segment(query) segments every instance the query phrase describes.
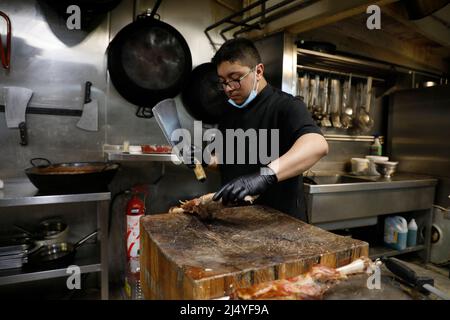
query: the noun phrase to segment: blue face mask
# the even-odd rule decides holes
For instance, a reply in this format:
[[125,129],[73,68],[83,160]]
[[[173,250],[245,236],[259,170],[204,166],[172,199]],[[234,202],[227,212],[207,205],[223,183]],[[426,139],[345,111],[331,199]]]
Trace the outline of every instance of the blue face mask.
[[[253,87],[254,87],[247,98],[243,103],[239,105],[235,103],[232,99],[229,99],[228,102],[229,103],[233,106],[237,108],[241,109],[245,107],[252,101],[256,98],[257,94],[257,90],[258,84],[256,80],[256,73],[255,74],[255,78]],[[256,68],[255,67],[255,72],[256,72]],[[256,88],[255,86],[256,84]]]

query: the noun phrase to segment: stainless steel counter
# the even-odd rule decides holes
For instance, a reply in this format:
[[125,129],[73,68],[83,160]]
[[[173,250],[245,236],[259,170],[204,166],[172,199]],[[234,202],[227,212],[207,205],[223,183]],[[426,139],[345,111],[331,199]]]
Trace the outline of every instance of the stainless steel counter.
[[0,189],[0,207],[26,206],[31,205],[53,204],[60,203],[75,203],[97,201],[106,201],[110,200],[111,196],[110,192],[89,193],[71,194],[64,194],[52,195],[40,194],[37,188],[26,178],[18,178],[16,179],[9,179],[4,181],[4,189]]
[[429,176],[420,175],[405,173],[396,173],[390,178],[385,178],[377,176],[357,176],[347,175],[325,176],[310,177],[318,183],[317,185],[305,184],[305,191],[308,193],[348,192],[370,190],[383,190],[403,188],[409,188],[433,186],[437,185],[437,179]]
[[[425,250],[425,262],[429,259],[430,240],[432,220],[432,210],[435,194],[437,179],[428,176],[404,173],[397,173],[388,179],[381,177],[344,175],[340,174],[310,177],[316,184],[305,182],[304,187],[309,223],[313,224],[327,230],[334,230],[368,226],[377,224],[379,216],[391,214],[406,214],[410,218],[415,218],[419,226],[419,243],[416,247],[408,248],[404,252],[418,251]],[[394,255],[404,253],[401,251],[391,252],[383,248],[381,252],[376,250],[372,252],[373,256]]]

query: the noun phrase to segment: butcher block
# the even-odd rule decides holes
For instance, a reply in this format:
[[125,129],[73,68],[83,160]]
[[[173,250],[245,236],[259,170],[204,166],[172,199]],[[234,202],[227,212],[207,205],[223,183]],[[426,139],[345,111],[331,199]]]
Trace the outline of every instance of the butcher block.
[[345,265],[362,256],[368,256],[368,244],[362,241],[340,236],[313,226],[273,209],[261,206],[247,206],[222,209],[216,212],[214,221],[203,221],[192,215],[180,213],[170,213],[145,216],[141,218],[141,283],[145,299],[211,299],[229,295],[235,288],[248,286],[262,282],[292,277],[307,271],[316,263],[331,267],[338,267]]

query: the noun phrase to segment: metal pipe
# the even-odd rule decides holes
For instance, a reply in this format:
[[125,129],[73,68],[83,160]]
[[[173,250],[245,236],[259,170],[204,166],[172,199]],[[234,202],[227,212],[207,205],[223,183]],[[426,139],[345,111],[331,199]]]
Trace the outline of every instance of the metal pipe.
[[[352,73],[341,72],[337,71],[333,71],[326,69],[301,65],[297,65],[297,67],[303,69],[307,70],[320,72],[333,74],[347,76],[349,77],[350,76],[358,78],[366,79],[369,77],[368,76]],[[384,79],[372,77],[374,80],[383,82],[385,81]]]
[[443,76],[435,74],[413,69],[409,69],[399,65],[382,63],[378,62],[364,60],[360,59],[329,54],[321,52],[304,49],[299,49],[296,51],[300,54],[310,55],[335,61],[340,62],[345,62],[353,64],[358,64],[369,67],[390,71],[396,71],[410,74],[414,72],[418,74],[438,79]]
[[[252,15],[242,20],[241,19],[241,23],[245,23],[259,17],[263,16],[267,13],[271,13],[270,12],[279,8],[295,1],[297,0],[285,0],[271,7],[266,9],[266,10]],[[231,30],[239,26],[240,25],[234,25],[228,27],[224,29],[220,32],[222,34]],[[250,24],[246,26],[250,27]],[[264,20],[265,22],[265,17]]]
[[238,11],[227,17],[217,22],[210,26],[205,29],[205,32],[209,31],[224,23],[228,22],[232,19],[239,16],[245,12],[254,8],[269,0],[261,0],[255,2],[239,11]]
[[[302,9],[307,6],[311,4],[311,3],[318,2],[318,0],[306,0],[302,2],[289,8],[278,13],[273,14],[266,18],[264,22],[267,23],[281,18],[292,13],[293,12]],[[255,25],[260,23],[256,23],[248,27],[235,32],[233,35],[235,37],[240,34],[243,33],[250,31],[250,30],[259,28]]]

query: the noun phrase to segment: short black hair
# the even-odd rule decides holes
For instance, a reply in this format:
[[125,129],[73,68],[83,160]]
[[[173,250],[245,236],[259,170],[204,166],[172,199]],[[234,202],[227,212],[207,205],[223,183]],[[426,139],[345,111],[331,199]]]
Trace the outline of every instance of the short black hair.
[[212,59],[212,63],[218,66],[225,61],[234,62],[238,61],[242,64],[249,67],[253,67],[258,64],[262,62],[260,55],[257,49],[252,41],[248,39],[244,38],[234,38],[236,39],[231,39],[225,42],[216,53]]

